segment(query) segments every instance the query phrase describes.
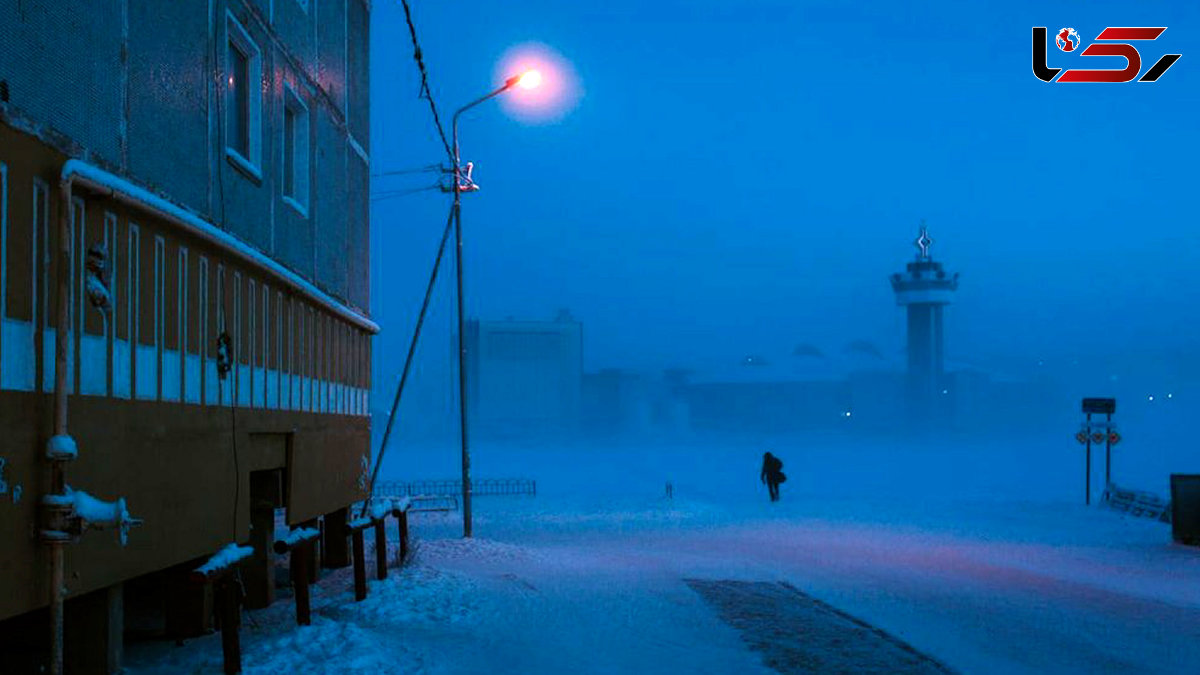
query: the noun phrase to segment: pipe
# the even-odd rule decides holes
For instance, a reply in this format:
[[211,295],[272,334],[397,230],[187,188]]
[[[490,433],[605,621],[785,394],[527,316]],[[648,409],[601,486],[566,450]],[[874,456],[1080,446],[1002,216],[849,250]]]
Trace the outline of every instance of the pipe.
[[[60,184],[60,207],[58,231],[59,257],[57,273],[54,415],[54,436],[68,436],[67,351],[70,345],[70,332],[71,300],[69,276],[71,268],[71,255],[70,220],[72,216],[72,175],[64,172]],[[44,537],[50,548],[51,675],[59,675],[63,672],[64,604],[65,593],[64,580],[64,546],[67,541],[66,536]],[[50,494],[62,494],[65,486],[65,470],[63,464],[69,459],[61,454],[49,455],[51,463],[51,483]]]

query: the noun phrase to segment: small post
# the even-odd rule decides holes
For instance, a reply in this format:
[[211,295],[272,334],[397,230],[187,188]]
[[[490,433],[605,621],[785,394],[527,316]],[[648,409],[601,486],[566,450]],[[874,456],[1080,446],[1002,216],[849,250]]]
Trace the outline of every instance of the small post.
[[387,577],[387,553],[386,522],[384,518],[380,518],[374,523],[375,540],[376,576],[378,580],[385,580]]
[[1111,484],[1111,445],[1112,429],[1111,427],[1112,413],[1106,413],[1105,448],[1105,495],[1107,495],[1109,487]]
[[277,554],[289,553],[289,568],[293,584],[296,607],[296,620],[298,625],[311,625],[310,579],[312,560],[312,550],[316,545],[319,534],[317,530],[309,528],[300,528],[292,531],[287,538],[275,541],[273,548]]
[[355,593],[355,600],[358,601],[364,600],[367,596],[367,587],[365,565],[365,551],[363,530],[360,528],[352,528],[352,534],[354,581]]
[[1091,413],[1086,413],[1086,428],[1088,436],[1086,445],[1085,474],[1085,505],[1090,505],[1090,482],[1091,460],[1091,448],[1092,444],[1091,437]]
[[224,668],[225,675],[234,675],[241,672],[241,658],[239,632],[240,624],[240,585],[232,575],[226,574],[217,578],[215,586],[215,601],[221,630]]
[[311,625],[311,607],[309,581],[310,560],[309,560],[312,543],[308,542],[290,552],[289,564],[291,571],[295,596],[297,625]]

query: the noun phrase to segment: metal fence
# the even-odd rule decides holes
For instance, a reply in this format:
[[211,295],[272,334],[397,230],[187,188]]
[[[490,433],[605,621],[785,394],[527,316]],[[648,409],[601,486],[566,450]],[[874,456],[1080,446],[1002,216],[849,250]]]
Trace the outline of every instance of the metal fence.
[[[458,480],[424,480],[420,481],[382,481],[376,484],[373,494],[381,496],[404,497],[458,495],[462,494],[462,482]],[[471,495],[476,496],[536,496],[536,481],[532,479],[484,479],[471,481]]]

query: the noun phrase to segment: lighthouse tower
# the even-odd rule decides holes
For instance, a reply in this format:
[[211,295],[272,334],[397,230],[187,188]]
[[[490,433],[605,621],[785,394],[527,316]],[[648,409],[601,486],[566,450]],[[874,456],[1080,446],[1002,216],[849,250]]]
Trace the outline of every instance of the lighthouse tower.
[[908,397],[914,416],[928,420],[935,417],[948,406],[941,404],[949,401],[945,395],[943,310],[951,301],[958,284],[958,274],[948,275],[941,262],[934,261],[929,251],[933,241],[923,221],[918,237],[914,242],[918,252],[914,261],[907,263],[904,273],[895,273],[890,277],[897,304],[907,308],[907,349]]

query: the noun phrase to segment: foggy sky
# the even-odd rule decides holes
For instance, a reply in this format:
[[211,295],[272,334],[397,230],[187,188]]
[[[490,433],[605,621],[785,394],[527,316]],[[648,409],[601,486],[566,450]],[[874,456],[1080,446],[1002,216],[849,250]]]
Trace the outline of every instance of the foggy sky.
[[[504,2],[411,0],[435,96],[447,122],[454,108],[492,89],[495,61],[512,45],[533,40],[552,46],[573,63],[585,93],[575,109],[554,125],[523,125],[490,103],[470,112],[462,125],[463,159],[474,161],[481,191],[463,199],[468,303],[472,316],[546,318],[566,306],[584,323],[585,367],[708,367],[752,354],[787,356],[797,343],[811,343],[830,353],[856,338],[870,340],[891,355],[904,347],[903,318],[886,279],[912,258],[919,221],[925,218],[935,241],[932,254],[963,279],[946,319],[948,358],[1003,370],[1031,369],[1038,359],[1063,368],[1078,359],[1107,368],[1197,371],[1200,246],[1196,156],[1200,11],[1191,3],[990,3],[909,5],[826,2]],[[426,192],[372,204],[373,310],[385,331],[376,345],[382,370],[399,368],[445,216],[449,195]],[[376,2],[372,22],[372,171],[407,169],[443,160],[418,83],[400,2]],[[1145,68],[1165,52],[1184,54],[1159,82],[1098,85],[1046,84],[1030,73],[1030,29],[1073,26],[1088,42],[1106,26],[1169,26],[1161,39],[1140,45]],[[421,359],[448,362],[452,269],[446,266]],[[1121,59],[1068,56],[1050,46],[1051,67],[1120,67]],[[425,186],[435,174],[373,179],[373,191]]]

